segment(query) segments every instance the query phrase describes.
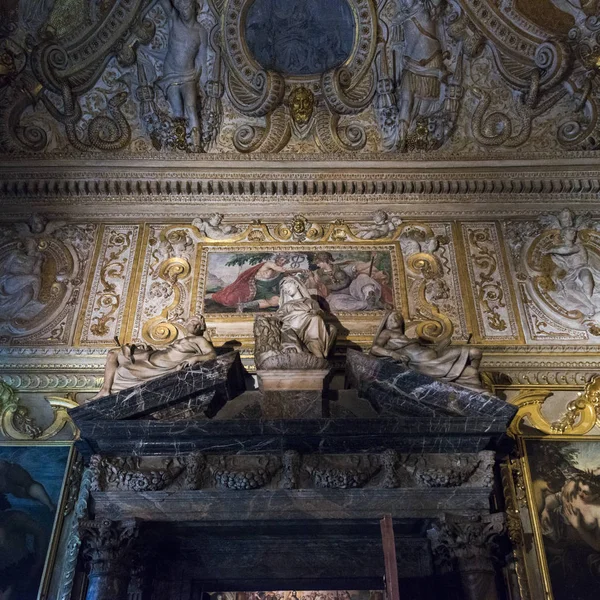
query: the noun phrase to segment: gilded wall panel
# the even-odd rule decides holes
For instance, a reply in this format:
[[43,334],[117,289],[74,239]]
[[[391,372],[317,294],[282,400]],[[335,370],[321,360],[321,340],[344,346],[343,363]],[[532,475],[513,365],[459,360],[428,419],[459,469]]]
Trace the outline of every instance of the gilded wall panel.
[[144,254],[138,263],[139,285],[140,294],[135,299],[131,309],[135,311],[132,330],[126,333],[128,340],[158,345],[169,343],[177,337],[179,331],[174,323],[179,323],[190,315],[194,285],[197,267],[197,245],[190,226],[161,224],[153,224],[146,227],[143,244]]
[[[410,320],[421,320],[429,317],[429,312],[432,305],[449,318],[454,328],[453,339],[463,341],[468,340],[469,334],[464,303],[460,301],[461,291],[458,264],[453,232],[451,223],[413,224],[407,223],[399,238],[404,261]],[[413,258],[420,253],[430,253],[435,259],[436,268],[428,270],[417,269]]]
[[114,344],[114,339],[121,334],[125,318],[127,317],[127,307],[132,279],[135,273],[135,261],[140,229],[139,225],[107,225],[102,228],[101,236],[94,271],[90,279],[84,315],[81,325],[82,329],[78,340],[81,345]]
[[513,293],[503,257],[504,250],[500,240],[496,224],[492,222],[462,224],[461,227],[469,278],[468,282],[478,328],[479,336],[482,341],[498,342],[517,341],[521,339],[520,326],[517,319],[513,302]]
[[600,236],[598,232],[599,223],[586,213],[576,214],[567,208],[556,214],[542,215],[537,220],[509,221],[505,226],[508,248],[515,271],[515,285],[524,316],[528,338],[533,342],[541,342],[598,344],[600,340],[600,286]]

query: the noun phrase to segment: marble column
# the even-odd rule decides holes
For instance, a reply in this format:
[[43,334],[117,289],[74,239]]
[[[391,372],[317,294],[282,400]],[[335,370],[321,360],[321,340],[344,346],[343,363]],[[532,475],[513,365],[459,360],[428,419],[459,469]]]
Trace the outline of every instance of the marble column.
[[448,515],[443,522],[434,524],[428,531],[437,574],[452,581],[452,574],[458,575],[459,588],[454,595],[462,600],[498,600],[495,569],[493,559],[493,552],[496,546],[496,538],[505,532],[505,521],[503,512],[491,515],[476,516],[471,518]]
[[84,547],[83,553],[89,564],[89,582],[86,600],[127,600],[129,582],[131,575],[131,561],[133,544],[138,534],[138,527],[135,520],[114,521],[105,519],[96,521],[83,521],[82,527]]

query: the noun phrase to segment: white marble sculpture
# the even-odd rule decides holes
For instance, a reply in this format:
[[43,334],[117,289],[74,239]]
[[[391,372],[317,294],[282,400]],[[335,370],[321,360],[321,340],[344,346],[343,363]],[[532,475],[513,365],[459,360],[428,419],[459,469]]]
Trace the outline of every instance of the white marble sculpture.
[[478,369],[481,358],[481,353],[479,349],[466,346],[456,347],[450,347],[450,336],[435,344],[419,338],[410,338],[406,336],[404,320],[401,314],[397,312],[390,312],[384,317],[374,340],[371,352],[375,356],[391,358],[414,370],[442,381],[456,383],[472,389],[483,389]]
[[216,353],[213,346],[203,335],[206,329],[205,321],[202,316],[194,316],[184,325],[190,335],[176,341],[164,348],[156,349],[144,344],[137,345],[127,344],[109,352],[105,368],[103,386],[93,399],[100,398],[154,379],[195,365],[216,358]]
[[335,341],[336,331],[335,327],[325,323],[324,314],[317,303],[311,296],[305,285],[293,277],[288,276],[282,280],[280,287],[280,307],[274,316],[258,315],[255,320],[254,330],[255,336],[255,359],[258,370],[307,370],[328,368],[327,357]]
[[319,358],[326,358],[335,340],[335,329],[328,326],[324,320],[324,314],[317,301],[313,299],[305,285],[293,277],[286,277],[282,282],[280,288],[280,306],[276,314],[281,321],[282,345],[284,352],[300,352],[307,351]]

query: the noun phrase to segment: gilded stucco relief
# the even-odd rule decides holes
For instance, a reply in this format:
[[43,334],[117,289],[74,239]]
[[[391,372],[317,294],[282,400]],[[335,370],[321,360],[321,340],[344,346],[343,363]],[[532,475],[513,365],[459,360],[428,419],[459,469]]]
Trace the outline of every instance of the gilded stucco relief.
[[[120,0],[113,3],[40,2],[26,0],[7,4],[0,33],[0,150],[10,154],[176,156],[209,153],[245,154],[386,153],[476,156],[479,152],[506,157],[513,148],[559,155],[598,149],[599,56],[597,5],[554,1],[553,8],[571,27],[559,30],[508,0],[497,4],[488,0],[330,0],[326,11],[319,11],[316,3],[239,0],[172,1]],[[327,25],[333,14],[343,21],[344,28]]]
[[102,231],[100,249],[90,287],[82,327],[82,331],[78,341],[82,345],[92,345],[104,343],[113,344],[116,336],[122,331],[131,279],[134,274],[135,256],[139,234],[139,226],[105,226]]
[[487,341],[517,341],[521,340],[520,326],[515,315],[511,287],[503,257],[504,249],[499,237],[496,223],[479,222],[462,225],[462,236],[466,251],[470,287],[475,309],[479,334],[481,338]]

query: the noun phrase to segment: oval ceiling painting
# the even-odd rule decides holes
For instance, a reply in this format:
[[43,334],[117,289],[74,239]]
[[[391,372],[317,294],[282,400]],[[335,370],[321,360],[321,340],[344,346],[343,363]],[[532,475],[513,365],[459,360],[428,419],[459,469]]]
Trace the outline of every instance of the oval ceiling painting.
[[349,57],[354,43],[355,23],[351,8],[346,0],[255,0],[250,7],[246,16],[245,31],[246,42],[255,59],[263,68],[291,75],[315,75],[326,71],[341,64]]

